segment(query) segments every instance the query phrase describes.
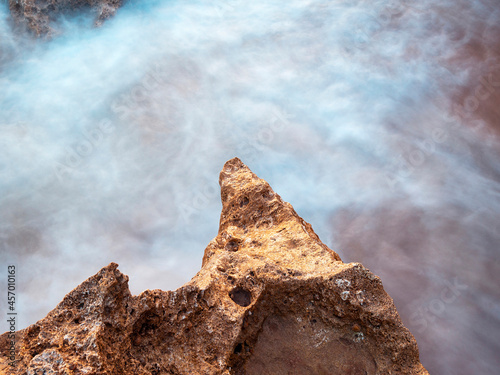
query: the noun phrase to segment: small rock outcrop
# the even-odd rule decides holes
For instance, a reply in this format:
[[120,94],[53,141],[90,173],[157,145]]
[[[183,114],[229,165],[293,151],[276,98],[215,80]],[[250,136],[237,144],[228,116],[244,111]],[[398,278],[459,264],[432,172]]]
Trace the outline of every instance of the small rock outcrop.
[[24,25],[37,36],[42,37],[51,36],[54,32],[53,25],[57,18],[64,14],[68,14],[83,9],[88,9],[95,13],[95,20],[94,24],[97,26],[101,25],[105,20],[113,16],[118,8],[122,6],[123,0],[9,0],[9,9],[16,24]]
[[[8,352],[0,353],[0,374],[173,374],[320,375],[429,374],[420,363],[417,345],[413,336],[402,324],[392,300],[384,290],[380,279],[358,263],[344,264],[336,253],[321,242],[309,224],[299,217],[290,204],[283,201],[266,182],[255,175],[238,158],[226,162],[220,176],[221,193],[223,205],[218,235],[206,248],[201,269],[190,282],[174,291],[148,290],[134,297],[128,290],[128,277],[119,272],[115,263],[108,265],[68,294],[59,305],[43,319],[16,334],[16,366],[9,366]],[[0,348],[7,348],[9,339],[6,332],[0,338]]]

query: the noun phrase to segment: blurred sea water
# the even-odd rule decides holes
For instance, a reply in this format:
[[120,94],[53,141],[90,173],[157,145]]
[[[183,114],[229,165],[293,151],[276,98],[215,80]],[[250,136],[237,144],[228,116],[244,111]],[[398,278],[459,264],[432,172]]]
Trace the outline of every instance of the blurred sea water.
[[500,141],[500,9],[494,0],[422,1],[258,1],[130,1],[100,28],[92,28],[92,15],[61,19],[55,27],[61,34],[48,41],[35,41],[11,29],[6,3],[0,5],[0,264],[18,266],[19,329],[40,320],[73,288],[113,260],[120,264],[120,270],[129,275],[132,294],[147,289],[175,289],[191,278],[200,267],[204,248],[217,233],[220,208],[218,174],[224,162],[236,155],[309,221],[321,239],[346,261],[359,261],[380,277],[406,324],[418,341],[423,365],[433,374],[496,374],[500,365],[498,358],[500,325],[499,251],[500,239]]

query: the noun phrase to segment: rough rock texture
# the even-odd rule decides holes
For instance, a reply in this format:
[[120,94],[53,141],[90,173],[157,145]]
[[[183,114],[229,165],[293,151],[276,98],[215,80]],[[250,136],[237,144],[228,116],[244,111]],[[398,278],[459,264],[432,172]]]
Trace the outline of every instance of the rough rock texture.
[[58,16],[87,8],[91,10],[96,14],[95,19],[95,25],[99,26],[107,19],[113,16],[118,8],[122,5],[123,0],[9,0],[9,6],[12,16],[16,23],[21,24],[25,24],[36,36],[50,36],[54,31],[52,25]]
[[[206,247],[202,268],[192,280],[176,291],[147,290],[138,296],[131,296],[127,284],[128,278],[119,272],[115,263],[110,264],[69,293],[47,317],[17,333],[17,366],[12,370],[4,351],[0,360],[0,372],[10,374],[218,374],[278,375],[337,374],[428,374],[419,361],[417,344],[410,332],[403,326],[391,299],[384,290],[380,279],[358,263],[344,264],[337,254],[325,246],[307,223],[262,180],[252,173],[238,158],[226,162],[220,180],[223,206],[218,236]],[[8,348],[7,333],[0,337],[0,348]]]

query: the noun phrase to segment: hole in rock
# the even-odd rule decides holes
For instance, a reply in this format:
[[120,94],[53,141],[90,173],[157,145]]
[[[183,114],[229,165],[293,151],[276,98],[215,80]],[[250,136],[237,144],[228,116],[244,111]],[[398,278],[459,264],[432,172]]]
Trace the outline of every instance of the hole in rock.
[[237,304],[244,307],[249,306],[251,302],[251,293],[248,291],[240,287],[239,287],[232,289],[230,293],[229,294],[230,298]]
[[235,354],[241,353],[243,346],[241,343],[238,343],[235,348],[234,351]]
[[239,242],[236,240],[231,240],[226,244],[225,249],[228,251],[232,251],[234,252],[238,250],[239,246]]
[[249,199],[246,197],[245,197],[241,199],[240,203],[240,207],[246,206],[249,202]]
[[145,313],[141,318],[136,321],[133,328],[133,335],[148,335],[152,333],[160,326],[161,322],[161,318],[157,314],[153,313]]

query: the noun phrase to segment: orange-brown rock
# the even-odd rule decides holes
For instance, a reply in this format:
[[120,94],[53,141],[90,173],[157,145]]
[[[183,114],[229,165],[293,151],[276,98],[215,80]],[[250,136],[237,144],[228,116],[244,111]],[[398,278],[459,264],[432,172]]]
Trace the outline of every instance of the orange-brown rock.
[[123,0],[9,0],[9,8],[15,22],[19,24],[25,24],[29,30],[38,36],[50,36],[54,31],[53,27],[57,17],[79,10],[87,8],[91,10],[95,15],[95,20],[94,24],[97,26],[101,24],[107,19],[113,16],[118,8],[122,6]]
[[[416,341],[402,323],[391,299],[384,290],[380,279],[358,263],[344,264],[337,254],[322,243],[309,225],[261,179],[254,174],[238,159],[234,158],[226,163],[220,175],[221,194],[223,206],[218,236],[206,247],[202,268],[192,280],[175,291],[148,290],[137,296],[131,296],[127,284],[128,278],[118,271],[116,264],[112,263],[87,280],[67,295],[60,304],[43,319],[18,333],[16,347],[17,366],[10,367],[7,351],[0,358],[0,372],[7,374],[244,374],[252,375],[309,374],[345,375],[350,374],[428,374],[420,363]],[[8,348],[8,335],[0,336],[0,348]]]

